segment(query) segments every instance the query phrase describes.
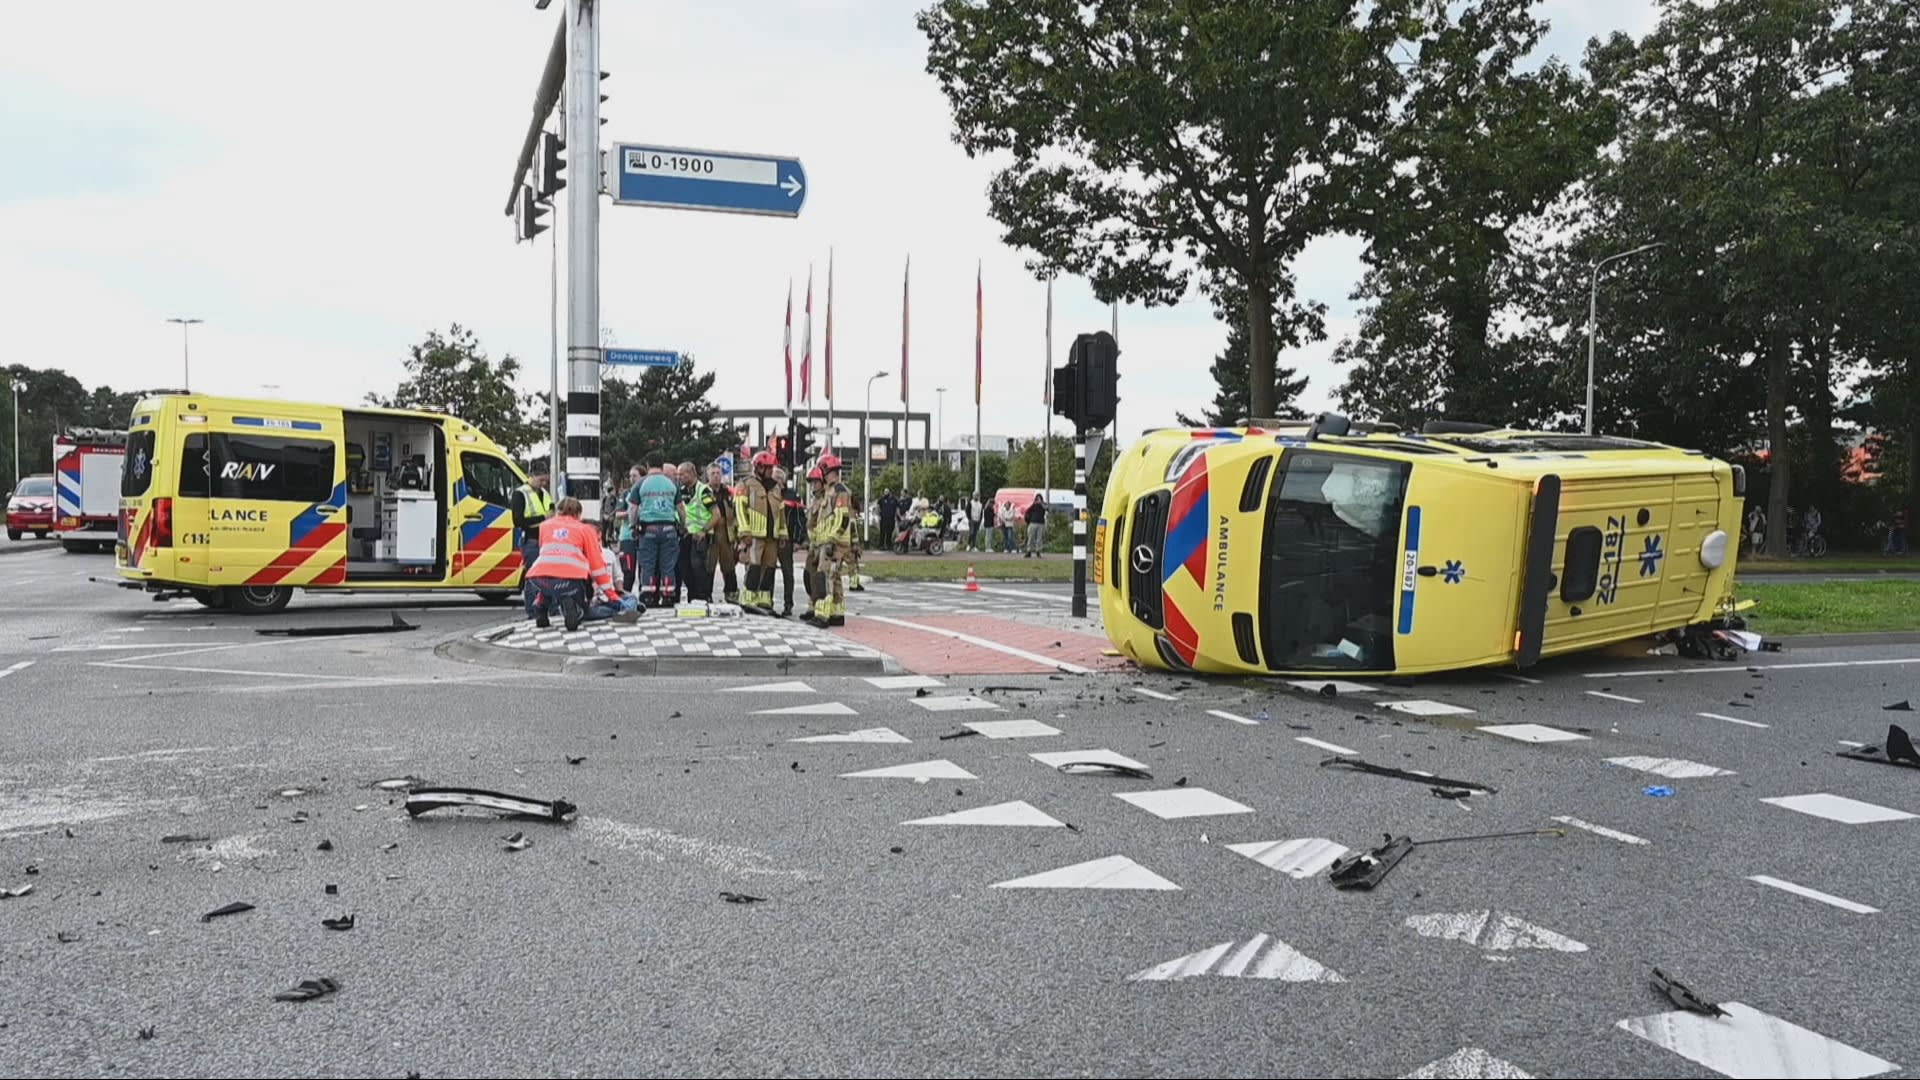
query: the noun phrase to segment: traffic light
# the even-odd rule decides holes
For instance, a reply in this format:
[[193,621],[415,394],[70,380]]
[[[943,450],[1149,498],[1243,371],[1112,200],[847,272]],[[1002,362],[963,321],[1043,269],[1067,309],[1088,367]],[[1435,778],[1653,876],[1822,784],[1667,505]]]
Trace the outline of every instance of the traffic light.
[[524,184],[520,187],[516,197],[514,214],[517,239],[523,241],[530,241],[550,227],[542,219],[550,210],[536,200],[532,188]]
[[1052,401],[1054,414],[1072,419],[1077,416],[1078,408],[1076,386],[1079,368],[1071,353],[1067,364],[1052,370],[1053,388]]
[[790,469],[792,464],[792,438],[787,435],[775,435],[771,442],[771,448],[779,462]]
[[561,135],[553,132],[542,132],[537,144],[533,171],[534,191],[537,198],[543,200],[551,200],[566,184],[563,173],[567,163],[562,155],[566,147]]
[[816,432],[810,425],[796,421],[791,425],[792,439],[792,457],[788,467],[797,467],[802,463],[812,460],[816,453],[814,441]]
[[1117,415],[1118,343],[1109,332],[1078,335],[1069,356],[1078,360],[1079,405],[1081,413],[1076,419],[1081,427],[1089,429],[1105,428]]

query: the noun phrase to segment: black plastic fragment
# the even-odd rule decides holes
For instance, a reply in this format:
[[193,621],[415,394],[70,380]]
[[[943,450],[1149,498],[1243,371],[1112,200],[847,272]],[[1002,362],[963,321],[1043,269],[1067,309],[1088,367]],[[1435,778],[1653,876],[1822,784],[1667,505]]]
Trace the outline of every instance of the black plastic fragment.
[[976,736],[980,733],[972,729],[962,729],[957,731],[945,734],[938,737],[940,741],[948,741],[972,736]]
[[1322,767],[1337,766],[1357,771],[1413,781],[1431,786],[1496,793],[1496,789],[1477,782],[1457,780],[1441,777],[1424,775],[1406,770],[1373,764],[1357,758],[1333,757],[1320,762]]
[[723,891],[719,895],[722,900],[728,903],[742,905],[765,902],[766,898],[752,895]]
[[322,919],[322,924],[326,929],[338,931],[348,931],[354,928],[357,919],[352,913],[343,916]]
[[257,634],[267,636],[311,637],[365,635],[403,632],[417,630],[419,626],[405,622],[397,613],[390,613],[390,624],[378,626],[342,626],[274,628],[256,630]]
[[317,846],[316,850],[326,852],[334,850],[334,845],[330,839],[323,839]]
[[204,914],[199,918],[203,923],[211,922],[214,918],[236,914],[254,910],[254,905],[242,902],[234,902]]
[[409,794],[405,808],[411,817],[437,809],[468,806],[499,811],[512,815],[544,819],[564,823],[577,812],[577,807],[563,800],[546,801],[480,789],[452,787],[418,788]]
[[1470,796],[1472,792],[1466,789],[1452,788],[1440,786],[1434,786],[1429,789],[1433,795],[1440,798],[1453,800],[1462,799]]
[[1321,687],[1318,693],[1320,697],[1331,698],[1337,697],[1338,692],[1336,686],[1332,683],[1327,683]]
[[1728,1014],[1716,1003],[1706,1001],[1685,985],[1667,975],[1657,967],[1652,970],[1652,985],[1655,990],[1665,995],[1675,1004],[1686,1010],[1708,1016],[1721,1017]]
[[1064,761],[1056,767],[1058,771],[1065,773],[1079,770],[1102,771],[1133,779],[1151,779],[1152,775],[1148,770],[1116,762],[1106,761]]
[[338,982],[330,978],[318,978],[303,981],[293,988],[274,994],[274,1000],[285,1002],[304,1002],[333,994],[339,990]]
[[166,844],[201,843],[210,841],[210,836],[185,834],[171,834],[161,838],[159,843]]
[[1351,853],[1335,861],[1329,871],[1329,879],[1337,890],[1371,890],[1413,850],[1414,842],[1407,836],[1396,837],[1386,834],[1382,845],[1366,851]]
[[1897,711],[1910,712],[1914,710],[1910,700],[1903,700],[1898,702],[1883,706],[1883,711]]
[[583,756],[566,756],[567,763],[572,766],[577,766],[583,764],[587,757]]
[[1838,756],[1857,760],[1916,768],[1920,768],[1920,752],[1907,732],[1898,725],[1890,725],[1884,745],[1873,745],[1839,751]]

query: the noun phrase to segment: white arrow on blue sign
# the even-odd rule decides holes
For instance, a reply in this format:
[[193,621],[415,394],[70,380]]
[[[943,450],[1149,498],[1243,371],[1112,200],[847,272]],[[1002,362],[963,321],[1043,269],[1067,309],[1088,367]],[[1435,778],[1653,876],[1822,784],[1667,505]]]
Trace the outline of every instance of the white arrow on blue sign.
[[614,147],[616,175],[613,201],[617,204],[791,217],[797,217],[805,200],[806,178],[798,158],[616,143]]
[[609,365],[664,367],[677,367],[680,361],[680,354],[675,351],[609,348],[604,351],[604,362]]

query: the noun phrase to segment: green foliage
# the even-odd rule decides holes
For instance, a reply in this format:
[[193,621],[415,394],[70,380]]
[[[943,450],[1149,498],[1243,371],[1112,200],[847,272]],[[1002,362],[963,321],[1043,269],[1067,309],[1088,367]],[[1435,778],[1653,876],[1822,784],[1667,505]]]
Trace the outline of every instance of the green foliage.
[[[1177,422],[1189,427],[1241,425],[1254,417],[1250,400],[1250,345],[1242,306],[1227,305],[1219,313],[1230,329],[1225,349],[1214,360],[1209,370],[1216,386],[1215,397],[1199,419],[1177,413]],[[1324,305],[1296,306],[1279,319],[1283,332],[1292,334],[1283,348],[1291,348],[1324,337]],[[1307,385],[1308,377],[1296,375],[1295,369],[1275,367],[1272,396],[1275,411],[1263,418],[1296,418],[1302,415],[1295,403]]]
[[635,382],[617,377],[604,378],[601,389],[601,454],[607,473],[623,477],[629,466],[642,462],[648,454],[657,451],[673,462],[691,461],[702,466],[741,444],[741,430],[716,415],[717,408],[709,398],[716,376],[713,372],[698,373],[691,358],[685,358],[674,368],[648,368]]
[[538,397],[520,394],[515,383],[521,370],[519,361],[508,354],[496,362],[489,360],[472,332],[454,323],[446,334],[431,330],[422,342],[411,347],[404,365],[407,374],[391,396],[367,395],[368,403],[382,407],[418,409],[449,414],[473,424],[513,455],[522,455],[533,443],[546,441],[546,418]]
[[1415,0],[1105,0],[940,0],[918,17],[929,42],[928,66],[952,105],[956,141],[970,154],[1011,158],[990,184],[990,209],[1010,244],[1033,251],[1035,268],[1087,276],[1099,298],[1172,305],[1183,298],[1196,278],[1217,300],[1238,291],[1248,315],[1250,412],[1272,415],[1276,342],[1271,319],[1276,299],[1291,294],[1290,262],[1308,241],[1346,220],[1377,155],[1378,138],[1406,84],[1396,49],[1419,30]]
[[11,488],[13,482],[15,438],[12,383],[19,380],[26,385],[18,397],[18,441],[21,476],[52,472],[52,439],[70,427],[126,428],[134,403],[143,394],[136,392],[117,392],[104,385],[89,391],[79,381],[60,369],[38,369],[12,364],[6,370],[6,383],[0,387],[0,429],[5,432],[0,447],[0,487]]

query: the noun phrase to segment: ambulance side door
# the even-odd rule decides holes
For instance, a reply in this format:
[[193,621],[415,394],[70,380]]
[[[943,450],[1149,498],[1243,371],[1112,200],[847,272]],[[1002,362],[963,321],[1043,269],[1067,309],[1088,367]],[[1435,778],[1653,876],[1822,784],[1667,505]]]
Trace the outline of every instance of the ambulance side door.
[[340,421],[235,417],[232,428],[208,433],[211,472],[208,523],[221,583],[261,587],[344,585],[347,578],[347,512]]
[[507,460],[487,450],[456,449],[451,523],[454,533],[453,583],[477,587],[510,589],[519,585],[522,557],[514,541],[511,507],[511,493],[525,481]]

